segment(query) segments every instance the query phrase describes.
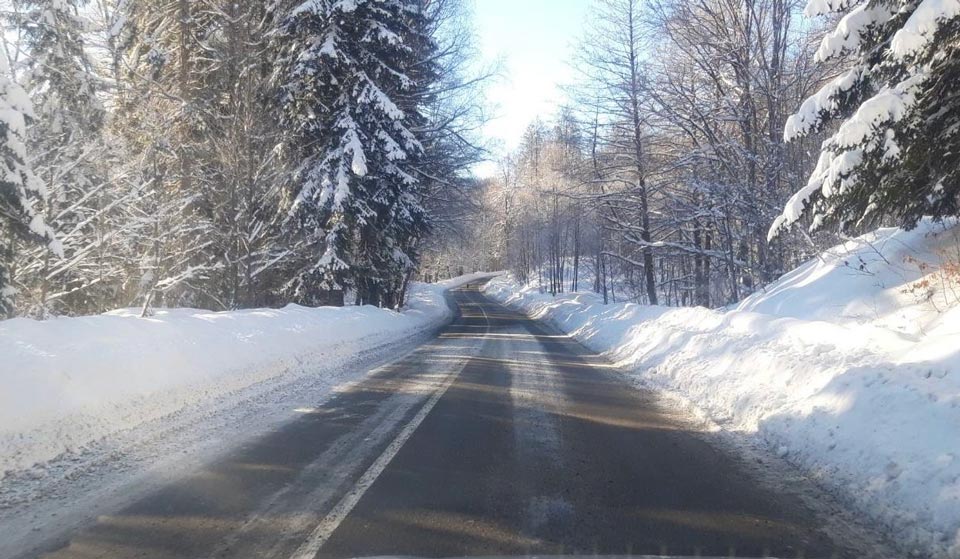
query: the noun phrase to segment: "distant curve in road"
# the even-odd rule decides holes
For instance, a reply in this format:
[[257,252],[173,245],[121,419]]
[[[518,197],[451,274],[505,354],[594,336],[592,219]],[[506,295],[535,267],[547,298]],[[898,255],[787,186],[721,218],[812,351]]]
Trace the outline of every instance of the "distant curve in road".
[[661,403],[655,393],[634,389],[612,366],[568,337],[489,300],[472,286],[451,292],[459,310],[457,318],[432,341],[313,408],[305,408],[298,419],[113,514],[100,516],[66,539],[45,542],[25,556],[62,559],[100,557],[170,559],[207,557],[324,558],[399,556],[439,557],[596,554],[749,557],[862,557],[847,541],[832,541],[827,519],[755,479],[730,452],[710,444],[689,418]]

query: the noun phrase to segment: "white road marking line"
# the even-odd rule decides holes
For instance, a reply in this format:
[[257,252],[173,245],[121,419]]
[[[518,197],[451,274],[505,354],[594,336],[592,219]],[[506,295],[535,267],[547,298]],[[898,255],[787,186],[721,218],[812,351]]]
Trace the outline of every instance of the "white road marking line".
[[[307,539],[292,555],[290,559],[313,559],[322,547],[367,491],[423,421],[459,375],[460,370],[449,374],[441,386],[381,454],[359,479],[351,490],[338,502],[313,530]],[[485,338],[490,331],[489,319],[481,304],[474,303],[481,311],[487,324]]]

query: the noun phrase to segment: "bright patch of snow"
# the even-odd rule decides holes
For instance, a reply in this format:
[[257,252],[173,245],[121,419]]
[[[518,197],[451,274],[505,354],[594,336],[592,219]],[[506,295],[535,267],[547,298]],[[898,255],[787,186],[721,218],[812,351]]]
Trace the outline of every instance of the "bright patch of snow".
[[815,55],[816,61],[825,61],[855,50],[860,44],[861,38],[870,28],[879,26],[887,22],[896,12],[887,4],[878,5],[863,3],[855,7],[841,19],[835,30],[825,35]]
[[913,76],[891,88],[884,88],[875,95],[862,103],[854,115],[842,124],[839,130],[829,141],[831,145],[839,147],[851,147],[860,145],[866,141],[870,135],[872,130],[886,123],[896,123],[903,118],[907,110],[915,101],[915,94],[918,86],[926,77],[923,73]]
[[570,333],[592,349],[603,352],[643,384],[678,392],[698,405],[725,428],[765,441],[774,451],[816,475],[824,485],[834,488],[863,512],[882,523],[903,547],[940,557],[957,557],[960,552],[960,340],[960,226],[955,222],[939,224],[924,220],[914,232],[885,228],[835,248],[791,272],[733,308],[723,309],[650,307],[627,303],[604,305],[595,294],[581,293],[553,297],[504,277],[492,280],[485,288],[486,294]]
[[864,69],[858,66],[840,75],[826,83],[819,91],[804,101],[796,114],[790,116],[786,122],[784,134],[784,141],[788,142],[805,135],[822,123],[822,115],[836,109],[839,105],[838,99],[840,95],[850,90],[857,85],[864,75]]
[[804,11],[805,16],[812,17],[837,12],[848,7],[858,0],[809,0]]
[[490,275],[472,274],[436,284],[414,284],[406,308],[400,312],[372,307],[309,308],[291,304],[281,309],[257,309],[223,312],[183,309],[158,310],[153,317],[139,318],[139,309],[122,309],[102,315],[41,321],[19,318],[0,322],[0,440],[0,480],[7,471],[25,469],[118,432],[258,383],[291,375],[321,373],[325,362],[391,343],[437,327],[452,316],[444,297],[445,291]]
[[934,37],[940,26],[944,23],[960,16],[960,0],[923,0],[909,17],[903,27],[897,31],[891,42],[891,49],[894,55],[900,58],[904,58],[915,54],[925,47]]

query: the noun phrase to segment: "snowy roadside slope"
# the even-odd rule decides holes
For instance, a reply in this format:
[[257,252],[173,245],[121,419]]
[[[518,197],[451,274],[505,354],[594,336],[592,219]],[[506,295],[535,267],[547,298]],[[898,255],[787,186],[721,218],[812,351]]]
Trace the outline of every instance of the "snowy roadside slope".
[[188,309],[159,310],[152,318],[138,318],[138,310],[117,310],[104,315],[39,321],[19,318],[0,322],[0,474],[25,469],[109,435],[255,384],[283,377],[323,373],[323,364],[440,326],[453,315],[445,300],[445,291],[491,275],[473,274],[434,284],[414,284],[404,311],[398,312],[372,307],[312,308],[290,305],[283,308],[217,312]]
[[733,308],[717,311],[700,308],[669,308],[622,304],[604,306],[594,294],[576,294],[552,297],[518,285],[506,277],[493,279],[484,290],[489,295],[574,335],[588,347],[605,353],[642,383],[678,392],[702,408],[724,428],[760,440],[805,469],[881,524],[905,548],[940,557],[960,557],[960,272],[960,227],[923,222],[914,232],[886,228],[830,250]]

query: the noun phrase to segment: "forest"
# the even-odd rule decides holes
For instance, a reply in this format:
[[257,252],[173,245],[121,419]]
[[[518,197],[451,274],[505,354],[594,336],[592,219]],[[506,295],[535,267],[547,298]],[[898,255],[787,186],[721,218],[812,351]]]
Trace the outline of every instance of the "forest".
[[[570,52],[576,80],[566,86],[568,104],[530,124],[518,149],[503,155],[482,140],[481,127],[496,111],[484,99],[484,86],[498,75],[477,58],[468,2],[460,0],[278,0],[274,2],[206,0],[6,0],[1,7],[5,31],[0,73],[0,146],[7,171],[0,183],[0,311],[6,316],[87,315],[122,307],[190,307],[224,310],[265,306],[366,304],[399,309],[411,279],[433,280],[475,270],[507,270],[551,293],[589,288],[609,299],[664,305],[723,306],[740,300],[845,236],[886,224],[912,227],[925,214],[938,218],[958,214],[958,101],[953,87],[958,75],[956,2],[815,0],[731,0],[597,0]],[[496,159],[495,176],[477,177],[477,163]]]
[[296,303],[312,305],[352,303],[397,307],[416,266],[419,247],[430,230],[432,206],[466,183],[468,167],[482,156],[474,135],[482,106],[473,99],[483,75],[468,74],[472,45],[463,7],[455,0],[377,2],[48,0],[12,1],[3,6],[5,61],[0,84],[7,177],[0,187],[0,283],[4,314],[36,317],[91,314],[120,307],[194,307],[221,310]]
[[939,218],[957,213],[958,171],[957,95],[948,84],[957,83],[958,7],[955,2],[752,0],[608,0],[596,2],[570,62],[578,79],[568,87],[569,105],[530,124],[519,148],[498,163],[499,172],[479,185],[478,208],[462,234],[430,254],[425,265],[441,270],[459,267],[512,270],[518,279],[554,294],[566,290],[592,290],[608,299],[665,305],[723,306],[737,302],[834,244],[883,225],[913,227],[923,214]]

